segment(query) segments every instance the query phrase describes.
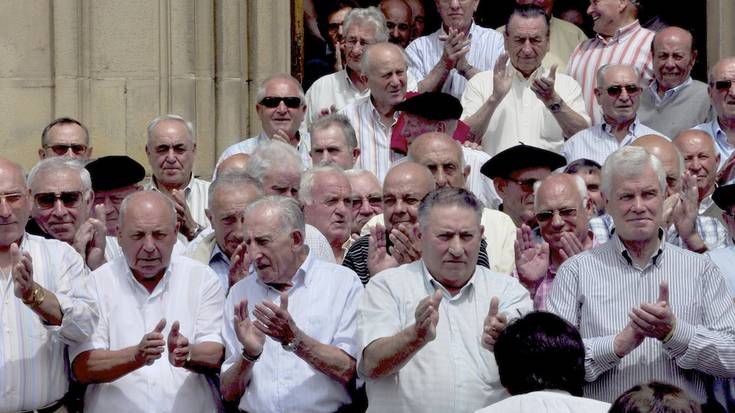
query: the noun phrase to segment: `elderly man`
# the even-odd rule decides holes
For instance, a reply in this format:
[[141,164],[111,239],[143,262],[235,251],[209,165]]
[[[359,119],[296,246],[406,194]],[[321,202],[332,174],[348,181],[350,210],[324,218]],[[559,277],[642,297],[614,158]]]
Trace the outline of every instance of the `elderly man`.
[[22,167],[8,160],[0,158],[0,284],[0,294],[3,298],[0,315],[3,337],[0,346],[0,411],[7,412],[23,411],[66,412],[61,400],[68,390],[69,382],[65,367],[65,345],[84,341],[92,332],[97,319],[96,307],[86,287],[86,273],[82,259],[68,244],[55,240],[49,240],[25,233],[24,228],[31,212],[32,196],[25,182]]
[[411,7],[412,23],[411,40],[413,40],[424,35],[425,23],[426,15],[423,0],[405,0],[407,4]]
[[547,300],[547,308],[578,327],[585,343],[586,397],[610,402],[634,383],[645,382],[653,379],[664,380],[683,388],[701,403],[706,399],[705,386],[711,375],[722,377],[735,376],[735,359],[729,356],[735,352],[735,309],[723,275],[709,259],[667,243],[660,228],[664,225],[663,212],[666,187],[665,173],[658,159],[641,148],[631,146],[620,149],[610,156],[603,167],[602,184],[608,212],[613,218],[616,230],[610,242],[571,257],[559,268],[552,291]]
[[563,167],[566,163],[563,157],[557,153],[527,145],[517,145],[499,153],[484,164],[481,171],[486,176],[492,179],[496,190],[502,200],[499,210],[510,216],[517,228],[524,224],[532,228],[537,226],[534,209],[534,200],[533,187],[536,182],[543,179],[558,168]]
[[[580,43],[588,39],[584,32],[577,26],[562,19],[554,17],[552,13],[555,1],[553,0],[515,0],[516,5],[520,6],[527,5],[536,5],[541,8],[547,16],[550,16],[549,25],[550,32],[548,52],[543,58],[542,66],[549,68],[556,65],[560,73],[565,71],[571,54]],[[501,33],[505,32],[506,26],[496,29]]]
[[594,208],[592,216],[600,216],[605,214],[605,206],[602,198],[600,185],[601,179],[601,165],[594,161],[582,158],[569,163],[565,168],[563,172],[569,174],[580,176],[585,183],[588,196]]
[[251,156],[250,154],[238,153],[227,158],[222,161],[216,168],[215,175],[226,174],[240,174],[245,173],[247,164]]
[[381,184],[372,172],[361,170],[349,170],[344,172],[349,181],[351,189],[351,200],[353,211],[353,216],[351,232],[353,237],[359,237],[362,229],[367,222],[373,217],[383,213],[382,197],[383,193]]
[[519,228],[515,243],[515,268],[518,279],[528,290],[534,302],[534,309],[545,310],[545,300],[551,290],[558,269],[565,260],[576,254],[605,242],[608,238],[604,236],[599,237],[588,228],[592,207],[582,177],[566,174],[552,174],[534,186],[534,208],[540,234],[543,239],[540,243],[535,243],[531,228],[524,224]]
[[90,145],[89,133],[87,127],[80,122],[72,118],[67,117],[63,117],[54,120],[45,127],[42,133],[41,147],[38,151],[39,159],[56,156],[68,156],[88,160],[92,154],[92,148]]
[[564,143],[561,154],[570,162],[582,158],[590,159],[602,165],[608,156],[619,148],[629,144],[641,136],[652,134],[657,135],[662,134],[641,123],[637,115],[642,88],[639,83],[638,70],[629,65],[608,65],[601,67],[597,73],[597,85],[594,94],[602,109],[603,121],[577,133]]
[[104,220],[106,224],[107,236],[116,236],[118,231],[119,210],[122,202],[128,195],[142,189],[140,182],[145,178],[145,168],[134,159],[124,156],[105,156],[88,163],[85,166],[91,178],[91,185],[94,192],[94,205],[104,205]]
[[405,49],[411,40],[412,28],[412,13],[411,6],[404,0],[381,0],[379,7],[386,19],[386,25],[389,35],[388,41],[397,45]]
[[256,181],[247,175],[225,174],[217,177],[209,187],[209,202],[206,212],[211,224],[213,231],[198,241],[190,244],[185,255],[202,263],[209,266],[218,276],[224,291],[228,291],[239,279],[239,272],[233,270],[237,269],[232,262],[248,253],[239,248],[243,240],[243,210],[251,203],[263,195],[262,186]]
[[237,153],[244,153],[251,154],[256,148],[272,139],[276,139],[291,145],[298,150],[305,167],[311,166],[311,161],[309,153],[310,139],[308,133],[299,132],[307,107],[304,93],[301,84],[293,76],[283,73],[278,73],[270,76],[261,82],[258,88],[256,96],[256,111],[263,131],[258,135],[241,141],[230,146],[222,153],[217,163],[221,163],[225,159]]
[[588,127],[589,118],[585,110],[579,84],[567,75],[556,73],[557,67],[553,66],[549,71],[541,67],[542,60],[549,50],[550,29],[548,17],[541,8],[529,5],[516,7],[508,19],[507,30],[504,35],[506,55],[498,59],[493,70],[480,73],[469,81],[462,97],[464,112],[462,118],[471,128],[474,140],[482,145],[483,150],[492,156],[520,142],[556,152],[560,151],[565,139]]
[[355,131],[348,119],[344,116],[339,114],[331,114],[318,119],[310,126],[311,144],[311,148],[310,152],[313,165],[319,165],[323,163],[334,164],[345,170],[352,169],[360,154],[360,148],[357,147],[357,141]]
[[717,169],[720,162],[720,155],[716,149],[714,140],[704,131],[691,129],[683,131],[672,141],[684,159],[686,170],[689,174],[696,178],[696,183],[698,194],[699,214],[721,219],[722,210],[713,203],[711,196],[716,187],[717,173]]
[[718,116],[710,122],[698,125],[694,128],[708,133],[715,141],[717,150],[720,155],[720,163],[719,168],[723,168],[727,162],[731,162],[735,151],[735,57],[723,57],[710,70],[708,76],[709,85],[708,90],[711,103]]
[[595,97],[600,86],[600,78],[595,76],[601,67],[613,64],[625,64],[635,68],[637,77],[636,84],[646,84],[653,76],[651,48],[654,32],[641,27],[637,18],[639,0],[596,0],[590,2],[587,12],[593,19],[596,37],[585,41],[578,45],[570,58],[567,73],[580,83],[586,106],[586,112],[592,117],[591,125],[596,125],[603,121],[600,103]]
[[394,107],[405,98],[407,77],[406,70],[407,65],[404,51],[399,47],[390,43],[378,43],[372,45],[364,52],[361,63],[362,73],[366,78],[370,92],[369,96],[356,101],[342,109],[340,113],[346,116],[355,128],[358,144],[361,151],[355,167],[373,172],[378,178],[382,182],[392,162],[403,157],[400,153],[391,150],[391,131],[397,120],[399,113]]
[[370,412],[470,412],[505,398],[505,393],[500,384],[494,354],[489,350],[507,322],[531,310],[532,304],[527,292],[514,278],[499,274],[476,265],[483,231],[480,221],[482,206],[472,194],[461,188],[443,188],[429,194],[420,203],[419,212],[421,260],[385,271],[375,276],[367,286],[359,307],[357,322],[357,335],[361,357],[358,362],[358,373],[365,378]]
[[142,191],[128,196],[122,204],[118,239],[125,255],[110,262],[92,273],[89,281],[100,312],[100,321],[90,339],[69,349],[74,376],[81,382],[89,385],[85,395],[85,412],[123,411],[128,412],[215,412],[215,402],[204,374],[218,371],[224,352],[220,331],[223,321],[224,292],[217,277],[209,267],[182,256],[171,257],[176,238],[177,219],[174,202],[157,191]]
[[[451,187],[468,189],[468,176],[472,171],[469,165],[465,165],[465,148],[445,134],[436,132],[419,135],[410,146],[408,159],[423,165],[427,167],[433,175],[438,188]],[[513,266],[513,244],[515,240],[516,229],[512,220],[507,214],[488,208],[483,208],[481,220],[484,230],[483,234],[491,270],[502,273],[511,273]]]
[[691,78],[690,73],[697,56],[693,38],[690,32],[678,27],[668,27],[658,32],[654,37],[651,49],[653,60],[654,78],[648,87],[644,88],[640,98],[640,106],[638,112],[641,122],[671,137],[675,136],[684,130],[691,128],[710,119],[711,108],[706,84]]
[[152,172],[151,181],[144,186],[146,190],[154,189],[166,194],[175,202],[177,215],[178,229],[182,241],[191,241],[208,225],[204,210],[207,204],[207,194],[209,182],[194,177],[192,170],[196,152],[196,136],[192,124],[179,116],[170,114],[155,118],[149,124],[147,130],[148,137],[145,150]]
[[342,263],[347,247],[346,243],[351,240],[352,216],[352,192],[348,178],[340,168],[332,166],[321,166],[308,170],[302,175],[300,184],[299,195],[303,208],[306,222],[316,228],[325,236],[331,247],[337,263]]
[[458,1],[454,0],[435,0],[437,10],[442,20],[442,25],[436,32],[413,41],[406,50],[410,61],[409,71],[418,81],[418,92],[435,91],[443,91],[459,98],[464,91],[467,81],[480,71],[491,69],[503,51],[502,35],[494,30],[476,25],[473,21],[473,15],[479,4],[479,0]]
[[297,201],[282,197],[266,197],[251,204],[245,211],[245,243],[253,263],[251,273],[231,289],[225,307],[227,319],[222,333],[226,343],[226,357],[222,368],[221,385],[223,398],[227,401],[238,401],[241,411],[262,412],[304,411],[319,412],[333,412],[351,401],[345,386],[355,377],[355,361],[358,353],[355,337],[355,321],[358,301],[363,289],[355,273],[343,267],[317,260],[304,243],[304,216]]

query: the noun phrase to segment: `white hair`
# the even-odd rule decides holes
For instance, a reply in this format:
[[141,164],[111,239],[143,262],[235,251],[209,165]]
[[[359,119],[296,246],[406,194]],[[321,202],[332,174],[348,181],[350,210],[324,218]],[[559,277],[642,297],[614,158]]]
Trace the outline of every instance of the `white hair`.
[[347,33],[350,27],[354,24],[363,27],[368,26],[372,26],[374,30],[376,42],[386,42],[389,38],[385,16],[383,14],[376,6],[371,6],[366,8],[354,8],[347,13],[343,21],[343,33]]
[[589,198],[588,190],[587,189],[586,184],[581,176],[575,174],[561,173],[553,173],[542,180],[535,182],[533,187],[534,193],[534,210],[538,212],[538,193],[540,189],[544,182],[551,177],[562,176],[568,176],[573,180],[581,199],[582,205],[584,205]]
[[264,177],[268,176],[273,169],[282,169],[293,168],[300,173],[304,172],[303,162],[300,155],[294,147],[278,140],[271,139],[258,147],[252,154],[246,165],[245,173],[255,179],[262,184]]
[[305,235],[305,220],[303,212],[298,202],[292,198],[280,196],[266,196],[257,200],[246,207],[244,213],[246,225],[248,221],[248,215],[259,208],[263,207],[277,212],[280,226],[282,230],[289,233],[294,230],[298,230]]
[[298,80],[292,76],[286,73],[277,73],[269,76],[261,82],[258,86],[256,94],[256,100],[259,104],[266,96],[266,88],[268,84],[272,81],[277,80],[284,80],[292,83],[296,86],[298,93],[302,106],[306,103],[304,91],[303,92],[303,88]]
[[655,156],[650,154],[644,148],[630,145],[622,148],[609,155],[603,166],[601,176],[601,190],[604,196],[609,199],[612,195],[614,178],[617,177],[625,179],[639,176],[642,170],[647,167],[651,167],[654,171],[658,179],[661,193],[665,192],[667,186],[666,179],[666,173],[659,159]]
[[314,200],[313,188],[314,188],[316,176],[320,174],[336,174],[341,176],[348,180],[343,169],[335,165],[322,165],[306,170],[301,177],[299,192],[299,197],[302,203],[306,205],[311,205]]
[[636,80],[636,84],[638,84],[641,77],[640,74],[640,70],[636,67],[631,65],[625,64],[605,64],[598,69],[596,76],[597,87],[601,87],[604,83],[604,77],[607,71],[613,68],[618,67],[623,67],[628,68],[634,72]]
[[92,190],[91,177],[81,160],[74,158],[63,156],[65,157],[54,157],[46,158],[38,162],[29,172],[26,182],[28,187],[34,192],[34,185],[39,175],[46,175],[52,173],[57,173],[64,170],[68,170],[73,172],[78,175],[81,181],[83,194],[85,200],[89,200]]
[[155,118],[148,124],[147,129],[147,143],[150,145],[153,139],[153,131],[161,122],[170,120],[171,121],[177,121],[182,123],[186,128],[190,138],[192,144],[196,144],[196,136],[193,124],[181,116],[176,114],[167,114]]
[[399,51],[402,57],[404,63],[407,67],[409,60],[408,56],[403,48],[392,43],[386,42],[382,42],[380,43],[376,43],[368,46],[364,52],[361,58],[360,65],[360,70],[363,75],[369,76],[370,62],[370,58],[371,50],[375,50],[376,46],[381,46],[381,47],[389,45],[395,48],[394,50]]
[[211,210],[213,206],[215,192],[219,189],[223,188],[240,190],[248,185],[254,188],[258,197],[263,196],[264,194],[262,186],[260,182],[246,174],[242,173],[240,174],[230,174],[218,175],[214,181],[208,186],[208,197],[207,208]]

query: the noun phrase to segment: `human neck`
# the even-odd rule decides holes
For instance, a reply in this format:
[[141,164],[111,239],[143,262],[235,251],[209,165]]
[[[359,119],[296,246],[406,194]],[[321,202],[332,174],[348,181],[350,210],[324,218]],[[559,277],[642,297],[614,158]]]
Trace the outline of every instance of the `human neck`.
[[[161,181],[154,177],[156,185],[159,190],[163,192],[170,193],[174,190],[182,190],[186,188],[186,183],[165,183]],[[191,178],[191,173],[189,176],[189,181]]]
[[726,134],[728,137],[728,141],[735,144],[735,117],[726,118],[718,117],[718,122],[721,128]]
[[[464,35],[467,35],[469,32],[472,25],[472,21],[470,21],[470,22],[466,27],[459,29]],[[447,24],[442,23],[442,27],[445,33],[448,33],[449,31],[449,26],[445,25]]]
[[604,116],[605,121],[611,128],[611,132],[616,138],[620,143],[628,133],[630,127],[635,121],[635,117],[630,119],[619,122],[606,116]]
[[630,241],[621,239],[621,241],[630,255],[634,263],[639,266],[645,266],[651,259],[658,250],[660,244],[660,240],[657,235],[656,237],[651,239]]
[[353,70],[348,66],[346,68],[346,72],[350,80],[353,84],[360,92],[364,92],[367,88],[367,84],[362,77],[360,72]]
[[165,272],[165,268],[153,277],[147,278],[133,270],[133,274],[135,278],[149,293],[150,295],[162,279]]
[[612,30],[612,33],[608,34],[596,33],[600,36],[607,40],[608,40],[615,36],[615,35],[620,29],[629,25],[637,20],[637,19],[632,17],[628,17],[621,21],[616,28]]
[[393,123],[393,117],[395,113],[394,105],[385,104],[377,102],[371,98],[371,101],[376,110],[380,113],[382,123],[386,126],[390,127]]

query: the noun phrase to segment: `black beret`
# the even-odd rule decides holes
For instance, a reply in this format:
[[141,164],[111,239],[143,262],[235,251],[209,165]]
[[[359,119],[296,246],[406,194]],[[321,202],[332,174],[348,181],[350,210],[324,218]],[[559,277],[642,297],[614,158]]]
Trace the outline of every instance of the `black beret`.
[[735,203],[735,182],[729,184],[720,186],[715,189],[712,195],[712,199],[717,206],[721,209],[725,210]]
[[402,102],[395,106],[395,110],[417,115],[430,120],[438,120],[459,119],[463,110],[460,101],[452,95],[440,92],[425,92],[408,98]]
[[93,190],[111,190],[126,187],[140,182],[145,176],[145,170],[143,166],[128,156],[104,156],[88,163],[85,167],[89,172],[91,176]]
[[512,172],[524,169],[538,167],[546,167],[553,171],[567,164],[566,160],[563,156],[551,151],[528,145],[521,144],[516,146],[509,148],[495,155],[482,166],[481,173],[489,178],[506,177]]

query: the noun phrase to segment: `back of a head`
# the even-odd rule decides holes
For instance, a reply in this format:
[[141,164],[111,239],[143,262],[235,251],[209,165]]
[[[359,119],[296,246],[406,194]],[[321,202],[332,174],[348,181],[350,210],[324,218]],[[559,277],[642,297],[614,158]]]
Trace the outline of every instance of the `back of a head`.
[[286,168],[293,168],[294,170],[303,171],[303,162],[299,154],[293,146],[280,141],[271,139],[258,147],[252,154],[245,167],[245,173],[254,178],[262,183],[262,179],[275,168],[283,169]]
[[609,413],[700,413],[701,409],[700,405],[689,397],[685,391],[675,386],[670,384],[653,381],[645,384],[636,385],[619,396],[612,404]]
[[535,391],[548,390],[562,390],[576,396],[582,396],[582,387],[585,381],[584,362],[585,349],[581,337],[576,328],[555,314],[540,311],[530,313],[508,325],[500,335],[494,347],[494,352],[499,372],[501,384],[513,395],[523,394]]

